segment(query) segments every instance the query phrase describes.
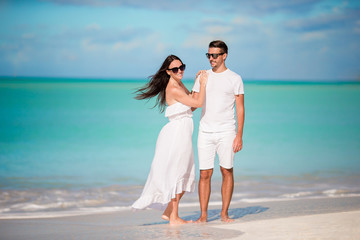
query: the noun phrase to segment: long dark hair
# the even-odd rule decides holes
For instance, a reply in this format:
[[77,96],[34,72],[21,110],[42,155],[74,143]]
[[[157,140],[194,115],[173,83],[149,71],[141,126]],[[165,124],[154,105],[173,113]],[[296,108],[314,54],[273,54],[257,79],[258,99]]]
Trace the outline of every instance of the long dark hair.
[[134,98],[138,100],[149,99],[153,97],[157,96],[156,103],[154,107],[158,106],[160,111],[163,112],[165,108],[166,104],[165,91],[170,78],[170,77],[166,72],[166,71],[169,67],[169,66],[174,60],[178,60],[182,63],[181,59],[178,57],[174,55],[169,55],[164,61],[162,65],[155,75],[149,76],[150,79],[148,83],[144,86],[135,91],[136,96]]

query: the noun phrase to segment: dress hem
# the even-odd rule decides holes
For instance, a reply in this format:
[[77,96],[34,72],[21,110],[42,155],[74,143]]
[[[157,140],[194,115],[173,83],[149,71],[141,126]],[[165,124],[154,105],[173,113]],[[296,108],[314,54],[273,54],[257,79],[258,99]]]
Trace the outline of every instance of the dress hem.
[[169,202],[176,197],[176,194],[179,194],[183,192],[194,192],[195,188],[195,179],[194,177],[192,178],[183,178],[176,183],[176,186],[166,193],[161,193],[149,195],[141,196],[131,207],[136,210],[140,210],[148,208],[151,208],[159,210],[165,210]]

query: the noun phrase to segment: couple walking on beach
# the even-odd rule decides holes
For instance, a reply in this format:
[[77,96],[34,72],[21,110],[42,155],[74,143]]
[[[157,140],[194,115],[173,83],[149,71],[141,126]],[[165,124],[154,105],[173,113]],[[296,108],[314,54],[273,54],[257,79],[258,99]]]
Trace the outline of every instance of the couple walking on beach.
[[167,105],[165,115],[170,120],[161,130],[157,140],[155,153],[148,178],[140,197],[131,207],[135,209],[155,208],[164,210],[162,218],[169,221],[170,225],[181,224],[192,222],[181,219],[178,214],[179,202],[185,192],[193,192],[195,188],[195,170],[192,140],[193,127],[192,112],[197,108],[202,107],[198,138],[198,153],[200,174],[199,187],[199,197],[201,214],[197,222],[207,222],[207,211],[211,189],[211,178],[213,173],[215,154],[218,154],[222,179],[222,203],[221,220],[228,223],[233,221],[228,215],[228,210],[232,196],[234,184],[233,175],[233,164],[234,154],[242,149],[242,138],[244,119],[244,89],[241,77],[226,67],[225,62],[228,52],[227,46],[223,41],[217,40],[210,43],[207,55],[212,69],[199,71],[191,92],[185,87],[181,80],[186,66],[177,56],[171,55],[167,57],[160,68],[145,86],[137,90],[136,99],[146,99],[157,97],[156,105],[163,111]]

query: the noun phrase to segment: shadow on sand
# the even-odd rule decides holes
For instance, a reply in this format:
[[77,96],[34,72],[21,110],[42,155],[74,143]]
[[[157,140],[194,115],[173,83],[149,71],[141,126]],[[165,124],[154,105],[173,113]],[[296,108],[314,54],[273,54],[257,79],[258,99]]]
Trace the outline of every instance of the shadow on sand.
[[[230,218],[234,219],[238,219],[250,214],[259,214],[269,209],[264,207],[258,206],[253,206],[251,207],[243,208],[239,208],[229,209],[228,214]],[[208,222],[216,221],[221,219],[221,209],[214,209],[212,210],[208,210]],[[200,216],[200,211],[196,211],[194,215],[188,216],[183,217],[184,220],[191,220],[196,221]]]
[[[251,214],[258,214],[267,211],[269,208],[264,207],[260,206],[252,206],[250,207],[229,209],[228,213],[230,218],[234,219],[235,220]],[[221,209],[211,209],[213,210],[208,210],[208,222],[216,221],[221,219]],[[191,221],[196,221],[200,216],[200,211],[196,211],[195,214],[187,216],[182,216],[180,217],[187,221],[193,220]],[[153,223],[145,224],[142,226],[155,225],[162,224],[166,224],[169,222],[165,221],[161,221],[163,222],[157,222]]]

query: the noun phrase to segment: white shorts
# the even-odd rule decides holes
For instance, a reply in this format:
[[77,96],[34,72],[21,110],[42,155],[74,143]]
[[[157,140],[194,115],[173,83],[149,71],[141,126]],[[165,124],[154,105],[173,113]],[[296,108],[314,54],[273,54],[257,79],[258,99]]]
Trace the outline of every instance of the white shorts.
[[198,149],[199,165],[199,169],[202,170],[213,169],[214,167],[215,154],[217,153],[219,158],[219,162],[220,166],[224,168],[229,169],[233,168],[233,162],[235,154],[233,150],[233,142],[236,136],[236,132],[205,132],[199,131],[198,138]]

